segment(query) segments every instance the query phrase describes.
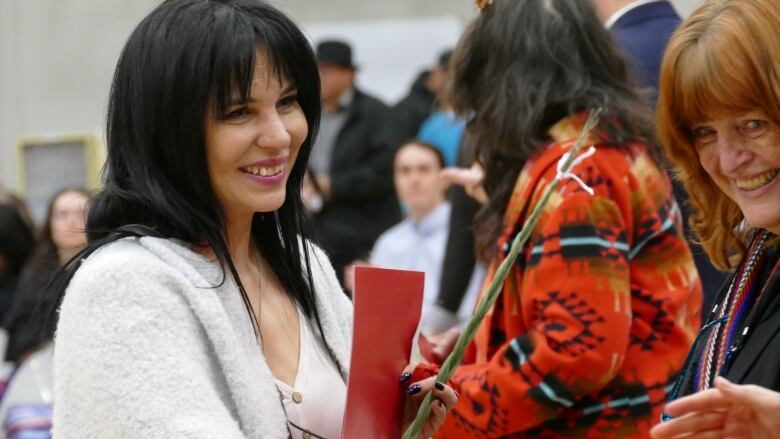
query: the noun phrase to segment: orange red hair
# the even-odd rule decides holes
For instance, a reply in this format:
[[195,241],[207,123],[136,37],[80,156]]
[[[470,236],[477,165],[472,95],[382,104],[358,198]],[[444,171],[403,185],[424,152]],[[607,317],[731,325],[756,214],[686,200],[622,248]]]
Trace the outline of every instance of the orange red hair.
[[657,127],[660,140],[667,155],[677,168],[677,176],[685,186],[694,212],[690,221],[700,243],[714,264],[721,269],[731,269],[733,258],[741,256],[744,249],[744,218],[737,204],[720,191],[701,165],[693,141],[692,130],[700,123],[738,115],[757,110],[765,112],[774,124],[780,125],[780,51],[780,4],[775,0],[709,0],[697,9],[681,26],[669,42],[661,68],[659,97],[657,109]]

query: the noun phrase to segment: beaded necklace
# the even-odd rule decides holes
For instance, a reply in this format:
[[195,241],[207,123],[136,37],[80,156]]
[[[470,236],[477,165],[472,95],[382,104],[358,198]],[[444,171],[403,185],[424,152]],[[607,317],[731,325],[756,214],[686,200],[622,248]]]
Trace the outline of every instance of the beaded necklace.
[[724,323],[716,330],[711,333],[703,350],[695,381],[695,387],[697,391],[702,391],[712,386],[715,376],[725,373],[724,367],[729,359],[730,347],[736,331],[750,307],[754,305],[755,299],[759,294],[761,283],[758,275],[765,260],[764,246],[771,233],[765,230],[761,230],[754,233],[744,259],[737,270],[727,293],[718,311],[718,319]]

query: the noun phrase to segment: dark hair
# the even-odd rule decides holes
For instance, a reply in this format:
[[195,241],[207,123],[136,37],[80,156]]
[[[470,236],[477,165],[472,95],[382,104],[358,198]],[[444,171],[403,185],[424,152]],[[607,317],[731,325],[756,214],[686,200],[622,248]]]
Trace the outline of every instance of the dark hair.
[[443,69],[443,70],[448,71],[450,62],[451,59],[454,51],[449,49],[440,54],[440,55],[438,59],[438,66]]
[[297,87],[297,99],[310,128],[287,181],[285,202],[276,212],[256,212],[252,224],[252,240],[289,295],[321,329],[313,287],[308,246],[300,243],[308,236],[300,189],[320,117],[319,77],[314,55],[307,39],[290,19],[267,3],[254,0],[167,0],[151,12],[133,31],[120,56],[112,84],[107,117],[107,162],[104,169],[105,188],[94,198],[87,220],[89,243],[85,251],[70,262],[55,289],[61,301],[66,286],[82,259],[107,243],[128,236],[154,236],[178,239],[197,246],[208,245],[238,284],[255,330],[259,329],[223,237],[224,217],[211,185],[206,159],[205,126],[208,115],[225,116],[232,96],[248,101],[257,51],[266,55],[273,74],[290,79]]
[[87,191],[81,188],[69,187],[60,190],[53,195],[50,199],[46,212],[45,220],[41,227],[38,244],[34,256],[34,261],[46,260],[56,262],[55,266],[59,264],[59,252],[52,236],[51,225],[54,207],[57,201],[62,195],[70,193],[80,194],[86,198],[88,202],[92,200],[92,195]]
[[17,276],[33,252],[35,245],[35,239],[32,231],[22,217],[19,211],[15,206],[8,204],[0,204],[0,255],[6,262],[7,268],[4,272],[0,272],[0,279],[9,276]]
[[477,216],[475,222],[478,250],[483,259],[495,255],[495,243],[502,230],[502,218],[518,174],[527,160],[551,141],[547,132],[552,125],[566,116],[602,107],[602,126],[607,125],[616,136],[612,139],[618,144],[631,140],[650,142],[652,138],[651,111],[629,79],[627,68],[615,47],[611,36],[597,17],[590,2],[581,0],[494,0],[491,6],[469,25],[456,49],[451,62],[452,80],[449,90],[449,100],[456,112],[470,119],[467,130],[473,158],[485,167],[484,185],[489,199]]
[[439,167],[443,169],[446,165],[444,156],[439,148],[433,144],[415,139],[413,139],[408,141],[401,144],[397,150],[395,155],[396,157],[400,154],[401,150],[407,147],[412,146],[416,146],[425,149],[429,150],[435,157]]

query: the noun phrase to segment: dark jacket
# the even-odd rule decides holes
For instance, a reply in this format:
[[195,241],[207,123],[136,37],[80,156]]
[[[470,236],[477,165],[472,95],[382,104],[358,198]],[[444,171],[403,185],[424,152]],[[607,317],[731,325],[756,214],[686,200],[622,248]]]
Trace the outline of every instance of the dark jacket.
[[407,95],[392,108],[390,119],[383,129],[379,141],[396,149],[403,143],[415,138],[425,120],[431,115],[434,109],[435,97],[427,88],[425,84],[428,72],[426,71],[419,74]]
[[[473,228],[474,219],[481,205],[469,196],[468,196],[462,186],[454,185],[449,190],[449,200],[451,204],[450,225],[447,241],[438,296],[435,303],[453,314],[457,313],[466,294],[476,262],[475,243]],[[467,168],[471,166],[472,162],[462,140],[458,154],[458,166]]]
[[380,131],[389,118],[390,109],[379,100],[356,89],[346,121],[336,138],[331,161],[331,198],[316,219],[322,243],[331,258],[338,275],[342,266],[369,249],[380,233],[400,220],[400,210],[395,197],[392,175],[392,163],[394,151],[378,141]]
[[[780,269],[776,264],[774,270],[770,273],[764,296],[758,304],[754,305],[758,313],[752,330],[744,345],[737,354],[732,365],[725,377],[734,383],[747,384],[754,384],[780,392]],[[722,293],[717,300],[723,300]],[[732,283],[730,277],[726,285]]]
[[654,90],[653,102],[657,94],[660,66],[665,48],[672,33],[677,29],[681,20],[674,8],[668,1],[657,1],[634,8],[621,17],[613,24],[611,31],[628,58],[630,68],[634,77],[641,86]]
[[51,306],[52,295],[47,294],[47,285],[59,268],[57,260],[49,258],[37,258],[32,260],[22,272],[14,299],[9,311],[2,320],[2,327],[8,332],[8,343],[5,356],[5,361],[18,362],[25,355],[37,349],[45,343],[51,340],[54,330],[54,323],[40,312]]

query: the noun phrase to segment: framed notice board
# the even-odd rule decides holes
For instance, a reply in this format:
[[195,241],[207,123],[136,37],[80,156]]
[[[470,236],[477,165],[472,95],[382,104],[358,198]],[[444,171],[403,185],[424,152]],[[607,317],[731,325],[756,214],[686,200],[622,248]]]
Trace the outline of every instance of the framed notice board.
[[52,195],[64,187],[78,187],[88,189],[97,189],[100,185],[100,170],[105,159],[105,147],[99,135],[90,133],[41,136],[27,136],[18,139],[16,169],[18,192],[26,198],[33,218],[38,225],[44,220],[46,208]]

